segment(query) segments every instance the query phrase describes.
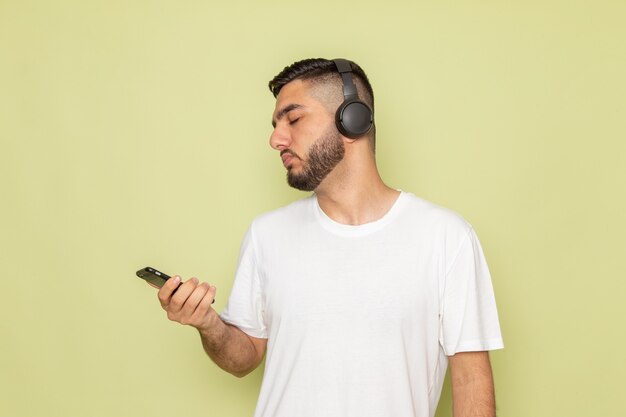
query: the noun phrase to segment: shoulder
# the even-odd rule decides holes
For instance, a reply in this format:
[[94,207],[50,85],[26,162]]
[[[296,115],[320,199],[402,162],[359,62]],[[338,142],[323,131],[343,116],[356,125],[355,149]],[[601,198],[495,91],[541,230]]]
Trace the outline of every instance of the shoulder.
[[466,219],[456,212],[449,209],[410,194],[404,212],[411,223],[416,226],[413,230],[416,235],[420,236],[423,242],[427,242],[430,248],[441,255],[448,270],[460,253],[464,251],[470,255],[479,246],[476,234],[472,226]]
[[426,200],[411,193],[404,193],[405,202],[403,213],[409,220],[419,224],[439,233],[466,236],[472,228],[471,224],[463,217],[458,213],[450,209]]
[[291,229],[297,226],[301,226],[312,219],[313,210],[315,201],[313,196],[309,196],[284,206],[259,215],[252,220],[251,230],[256,234],[263,234],[268,233],[275,234],[281,231]]

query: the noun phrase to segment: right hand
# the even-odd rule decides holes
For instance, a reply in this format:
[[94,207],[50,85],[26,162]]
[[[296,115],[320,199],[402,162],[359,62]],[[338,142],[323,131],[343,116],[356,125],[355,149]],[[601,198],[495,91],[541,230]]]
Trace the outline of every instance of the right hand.
[[189,325],[201,330],[206,329],[210,327],[217,314],[211,305],[215,298],[216,288],[205,282],[200,283],[198,279],[194,277],[188,280],[178,287],[181,281],[181,276],[175,275],[165,283],[158,293],[158,298],[162,307],[167,313],[169,319],[185,325]]

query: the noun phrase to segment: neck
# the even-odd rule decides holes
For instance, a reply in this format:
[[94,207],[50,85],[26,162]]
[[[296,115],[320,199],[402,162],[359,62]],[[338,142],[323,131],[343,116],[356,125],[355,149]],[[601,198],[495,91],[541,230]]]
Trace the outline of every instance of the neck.
[[377,169],[374,156],[363,158],[347,152],[343,161],[329,174],[315,191],[320,207],[330,218],[339,223],[351,225],[358,225],[373,222],[383,217],[391,208],[399,195],[398,191],[387,186],[382,180]]

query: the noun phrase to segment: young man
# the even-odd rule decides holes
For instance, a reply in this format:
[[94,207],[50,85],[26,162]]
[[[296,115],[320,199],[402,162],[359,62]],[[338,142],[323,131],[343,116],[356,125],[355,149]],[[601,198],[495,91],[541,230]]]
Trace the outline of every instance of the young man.
[[446,369],[450,363],[455,416],[496,416],[492,375],[487,351],[503,347],[491,281],[482,251],[472,227],[455,213],[383,184],[375,163],[374,97],[369,81],[360,67],[346,60],[309,59],[288,66],[269,83],[276,100],[270,146],[280,153],[290,186],[314,192],[312,196],[256,218],[244,239],[233,289],[226,309],[219,315],[210,307],[217,289],[192,277],[173,293],[182,279],[176,275],[159,292],[159,300],[171,320],[197,327],[207,354],[224,370],[241,377],[256,368],[267,352],[264,378],[255,415],[259,417],[433,417],[439,399]]

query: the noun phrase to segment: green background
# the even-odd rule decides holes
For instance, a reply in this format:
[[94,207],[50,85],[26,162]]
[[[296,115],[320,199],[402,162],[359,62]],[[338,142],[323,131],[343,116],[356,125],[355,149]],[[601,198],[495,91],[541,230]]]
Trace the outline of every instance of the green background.
[[[626,366],[619,351],[625,341],[626,131],[626,2],[610,1],[343,1],[54,1],[0,0],[0,295],[0,416],[252,416],[262,374],[260,370],[241,380],[224,373],[206,358],[194,330],[167,321],[152,290],[133,275],[136,269],[148,265],[186,277],[197,276],[218,286],[216,308],[222,309],[230,291],[241,239],[253,217],[306,195],[287,188],[280,158],[268,145],[274,100],[265,85],[284,66],[306,57],[349,57],[364,67],[376,91],[379,167],[385,182],[460,212],[477,229],[491,268],[506,349],[492,353],[499,417],[610,416],[623,412],[622,392]],[[450,389],[446,384],[437,417],[451,416]]]

